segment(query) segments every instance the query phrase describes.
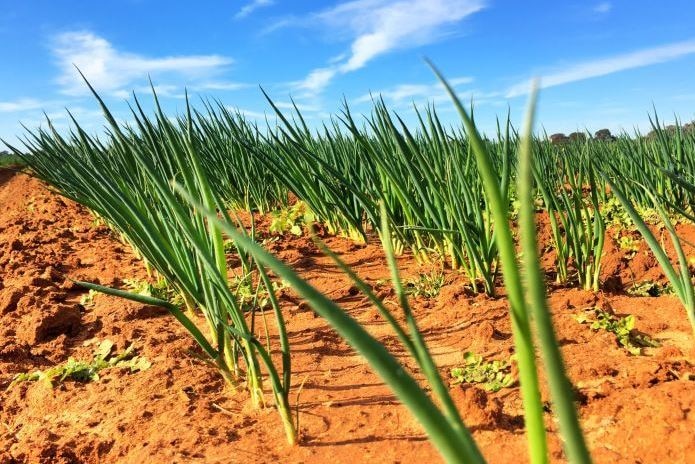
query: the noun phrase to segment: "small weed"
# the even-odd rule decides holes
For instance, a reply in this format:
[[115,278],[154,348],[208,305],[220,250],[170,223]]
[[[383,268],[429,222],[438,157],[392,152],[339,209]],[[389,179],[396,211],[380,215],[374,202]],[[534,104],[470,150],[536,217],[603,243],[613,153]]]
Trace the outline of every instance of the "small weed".
[[93,228],[98,228],[103,226],[107,226],[107,224],[105,220],[100,216],[95,213],[92,213],[93,219],[92,217],[91,226]]
[[236,245],[234,241],[230,239],[225,239],[223,243],[223,247],[226,255],[232,254],[233,256],[237,251]]
[[287,232],[300,237],[303,233],[303,226],[312,223],[316,221],[316,216],[307,206],[304,202],[299,201],[290,207],[277,210],[272,212],[272,221],[269,229],[271,233],[282,235]]
[[[521,202],[514,196],[510,203],[510,220],[514,221],[518,220],[519,210],[520,210]],[[537,212],[543,211],[545,206],[542,198],[536,198],[534,201],[534,210]]]
[[34,213],[36,210],[36,198],[35,196],[31,196],[27,202],[27,206],[26,207],[27,211]]
[[89,292],[81,297],[80,302],[81,305],[86,308],[95,306],[94,305],[94,297],[99,293],[94,290],[89,290]]
[[173,304],[180,306],[184,304],[183,296],[177,290],[167,283],[165,279],[160,278],[153,284],[145,280],[131,279],[123,279],[124,284],[128,290],[134,293],[159,299],[171,302]]
[[[249,276],[234,276],[230,283],[230,287],[244,311],[251,311],[257,309],[267,309],[270,305],[270,294],[264,285],[254,285]],[[272,285],[274,293],[286,287],[285,282],[273,282]]]
[[464,355],[465,366],[451,369],[451,377],[454,379],[453,384],[461,384],[465,383],[474,384],[481,384],[486,391],[495,392],[513,385],[514,380],[511,374],[511,366],[512,358],[508,361],[502,360],[484,361],[482,357],[471,352],[466,352]]
[[[234,241],[230,239],[224,239],[223,245],[224,251],[226,255],[231,255],[235,256],[239,251]],[[267,247],[270,244],[274,243],[278,241],[279,237],[275,236],[273,237],[265,238],[259,242],[263,247]]]
[[[601,207],[601,213],[608,226],[612,226],[619,231],[625,230],[632,231],[637,231],[634,223],[627,212],[625,211],[620,202],[616,197],[610,197]],[[634,206],[647,225],[663,227],[663,222],[657,208]],[[673,224],[677,224],[687,222],[687,218],[681,214],[675,213],[669,213],[669,219]]]
[[601,205],[600,212],[603,218],[606,223],[607,227],[614,227],[620,231],[622,230],[629,229],[634,226],[633,222],[618,199],[614,197],[609,197],[606,202]]
[[406,281],[406,293],[412,296],[421,296],[427,298],[434,298],[439,295],[440,290],[444,284],[444,274],[440,271],[433,271],[427,274],[420,274],[417,278]]
[[[647,224],[660,227],[660,230],[664,228],[663,220],[659,212],[656,208],[646,207],[636,207],[637,211]],[[675,212],[669,211],[668,216],[670,222],[675,225],[688,222],[687,218],[679,213]]]
[[635,239],[630,235],[624,235],[619,237],[617,241],[620,249],[621,250],[626,252],[626,259],[632,259],[636,255],[639,250],[639,241]]
[[145,371],[151,367],[151,363],[146,358],[134,355],[134,348],[132,344],[119,354],[112,354],[114,343],[109,340],[104,340],[97,346],[92,361],[81,361],[70,358],[63,364],[44,371],[36,371],[32,373],[20,373],[15,376],[10,387],[18,383],[30,381],[42,381],[51,387],[68,379],[82,382],[99,381],[99,372],[108,368],[128,369],[131,373]]
[[631,296],[650,297],[655,297],[667,294],[672,294],[674,289],[668,284],[662,285],[657,282],[649,281],[643,281],[645,282],[635,283],[625,291]]
[[642,355],[642,348],[649,347],[659,347],[658,343],[647,335],[637,333],[634,329],[634,316],[630,315],[620,318],[600,308],[592,308],[574,317],[580,323],[584,324],[589,323],[592,330],[596,331],[603,330],[614,334],[619,345],[625,349],[632,355]]

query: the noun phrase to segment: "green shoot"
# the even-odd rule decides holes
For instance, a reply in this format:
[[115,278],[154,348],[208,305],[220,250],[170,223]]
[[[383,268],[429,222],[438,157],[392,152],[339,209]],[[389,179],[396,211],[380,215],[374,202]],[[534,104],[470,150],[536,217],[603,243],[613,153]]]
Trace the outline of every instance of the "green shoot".
[[94,297],[99,293],[93,290],[89,290],[87,294],[82,295],[80,299],[80,303],[82,306],[86,308],[93,307],[95,303],[94,302]]
[[454,379],[453,384],[481,384],[485,391],[496,392],[502,389],[510,387],[516,382],[511,374],[511,361],[502,360],[484,361],[482,357],[471,352],[466,352],[464,355],[464,366],[451,369],[451,377]]
[[121,353],[113,353],[114,342],[105,339],[97,347],[91,360],[87,361],[81,361],[70,358],[63,364],[43,371],[37,371],[30,373],[20,373],[15,376],[10,387],[19,383],[33,381],[40,381],[51,387],[63,382],[68,379],[83,382],[96,382],[100,380],[99,373],[105,369],[116,368],[126,370],[132,373],[144,371],[150,368],[151,364],[146,358],[135,355],[134,345],[130,345]]
[[290,207],[277,210],[271,212],[272,221],[268,230],[272,233],[282,235],[288,232],[296,236],[300,236],[304,233],[304,226],[312,224],[316,221],[316,216],[307,206],[304,202],[299,201]]
[[445,275],[440,270],[434,270],[429,273],[423,274],[419,274],[417,278],[410,279],[406,282],[405,289],[407,294],[416,297],[423,297],[429,299],[436,298],[439,294],[441,289],[445,282]]
[[645,281],[638,283],[636,282],[626,290],[627,295],[642,297],[657,297],[662,295],[673,294],[674,292],[672,287],[668,284],[662,284],[652,281]]
[[641,355],[643,348],[661,346],[654,340],[644,334],[637,333],[634,328],[635,321],[633,315],[628,315],[620,318],[600,308],[590,308],[583,313],[575,316],[575,318],[579,323],[586,324],[590,324],[590,328],[595,331],[603,330],[614,334],[619,345],[633,355]]

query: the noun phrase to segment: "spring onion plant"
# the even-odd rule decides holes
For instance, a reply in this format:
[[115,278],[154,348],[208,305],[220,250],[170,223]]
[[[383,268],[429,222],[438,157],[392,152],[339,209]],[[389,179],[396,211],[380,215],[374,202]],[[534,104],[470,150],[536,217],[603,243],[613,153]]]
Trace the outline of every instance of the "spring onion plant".
[[[200,141],[195,135],[193,118],[189,105],[186,117],[175,123],[164,115],[155,94],[156,115],[152,119],[145,115],[137,99],[132,112],[134,127],[120,125],[91,86],[109,124],[108,144],[87,134],[73,118],[74,127],[66,138],[58,133],[48,120],[48,129],[29,134],[24,141],[29,153],[22,155],[36,176],[47,182],[64,195],[90,208],[119,231],[157,273],[182,294],[187,306],[187,313],[168,302],[87,283],[81,283],[87,288],[167,308],[190,333],[233,390],[243,383],[249,391],[253,404],[260,408],[264,403],[262,365],[266,368],[288,440],[294,444],[296,436],[289,406],[290,360],[284,322],[276,300],[271,296],[281,341],[282,367],[276,367],[270,354],[254,336],[253,315],[248,319],[242,306],[229,287],[224,238],[219,226],[206,218],[200,210],[187,205],[171,186],[172,181],[180,183],[187,196],[228,218],[223,200],[204,169],[201,160]],[[262,267],[246,259],[243,251],[239,251],[239,258],[248,270],[254,266],[268,293],[273,296],[273,288]],[[206,337],[196,325],[195,311],[201,311],[209,332]]]
[[[645,187],[645,191],[652,201],[671,239],[679,264],[677,270],[671,262],[662,243],[657,238],[636,209],[632,202],[623,192],[616,182],[606,178],[614,196],[618,199],[649,246],[664,272],[676,294],[684,306],[693,331],[695,334],[695,293],[689,268],[688,261],[674,226],[670,219],[665,207],[659,199]],[[672,179],[695,193],[695,185],[678,178],[671,173]]]
[[[258,151],[260,159],[264,160],[268,169],[284,182],[296,197],[304,202],[318,219],[325,224],[330,232],[344,234],[358,241],[366,241],[365,221],[369,219],[373,225],[377,222],[378,214],[376,203],[365,194],[362,182],[368,179],[358,160],[353,156],[354,144],[342,135],[338,129],[325,126],[322,133],[312,134],[299,110],[295,105],[296,118],[288,119],[268,96],[264,93],[269,103],[276,113],[281,124],[274,130],[269,131],[264,149]],[[360,180],[357,189],[350,179]]]
[[198,141],[201,162],[212,183],[217,187],[222,198],[231,209],[254,210],[264,213],[288,204],[288,191],[286,186],[272,171],[268,169],[258,153],[265,144],[265,136],[256,125],[249,122],[241,115],[232,111],[220,103],[205,101],[205,113],[196,112],[192,127],[194,136]]
[[[448,258],[452,268],[463,268],[470,279],[475,291],[479,281],[487,294],[493,294],[498,257],[496,244],[492,236],[491,217],[482,194],[481,180],[476,169],[470,143],[448,143],[453,136],[442,125],[434,109],[430,107],[423,115],[415,109],[419,122],[418,132],[411,132],[398,115],[392,116],[382,101],[378,101],[369,124],[373,137],[368,137],[359,131],[355,122],[346,111],[345,122],[368,158],[374,163],[381,190],[380,200],[388,207],[389,216],[400,231],[398,239],[411,248],[415,257],[425,261],[433,254]],[[508,156],[503,158],[505,169],[501,169],[502,178],[497,179],[498,184],[507,185],[509,181]]]
[[503,201],[493,166],[492,159],[479,136],[474,124],[453,90],[435,68],[431,65],[453,101],[468,131],[493,216],[505,284],[511,309],[512,327],[517,355],[530,459],[531,463],[543,463],[548,461],[546,434],[543,418],[543,408],[541,404],[533,338],[531,328],[532,320],[535,325],[552,395],[553,405],[560,425],[567,456],[571,463],[585,463],[591,461],[578,420],[571,385],[565,373],[559,346],[554,331],[547,302],[542,272],[538,262],[532,187],[531,133],[534,113],[535,90],[526,120],[527,125],[520,151],[518,190],[520,204],[520,234],[524,260],[522,269],[517,259],[509,221],[509,207]]
[[[584,289],[598,291],[601,259],[603,250],[606,225],[600,213],[599,198],[601,187],[597,182],[595,174],[585,157],[574,159],[566,157],[558,161],[560,167],[552,177],[544,177],[540,169],[535,168],[533,172],[549,218],[552,234],[552,242],[556,251],[557,281],[566,284],[569,280],[569,267],[573,266],[578,282]],[[545,169],[545,176],[550,172]],[[588,189],[588,196],[583,192]]]

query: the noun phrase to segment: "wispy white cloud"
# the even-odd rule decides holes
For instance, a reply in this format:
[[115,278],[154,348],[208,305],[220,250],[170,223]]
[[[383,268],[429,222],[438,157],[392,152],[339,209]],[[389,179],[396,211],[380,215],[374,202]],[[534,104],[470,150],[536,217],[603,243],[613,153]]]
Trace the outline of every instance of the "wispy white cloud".
[[61,88],[61,93],[68,95],[81,95],[88,92],[74,66],[79,68],[94,87],[99,91],[111,94],[118,94],[132,86],[134,82],[142,81],[148,74],[153,77],[174,75],[195,81],[206,79],[217,74],[234,61],[230,58],[218,55],[197,55],[153,57],[118,50],[107,40],[89,31],[74,31],[60,34],[51,42],[50,46],[60,70],[57,81]]
[[[361,68],[374,59],[395,50],[409,48],[434,42],[452,32],[452,27],[474,13],[479,11],[485,7],[485,0],[355,0],[341,3],[332,8],[312,14],[309,23],[318,24],[330,30],[332,35],[344,37],[351,41],[350,50],[342,56],[334,57],[328,66],[317,68],[310,72],[305,79],[294,83],[294,88],[309,93],[317,94],[324,90],[337,75],[353,72]],[[307,24],[306,18],[299,21]]]
[[308,112],[313,113],[322,111],[321,107],[317,105],[303,104],[295,102],[279,101],[273,102],[279,109],[288,110],[295,110],[295,106],[299,111],[304,112]]
[[[48,102],[48,106],[42,106],[42,109],[46,109],[46,113],[35,112],[26,118],[22,118],[23,124],[30,128],[37,127],[44,127],[46,122],[46,116],[55,127],[67,127],[71,124],[68,113],[65,109],[59,107],[53,102]],[[103,112],[99,109],[92,109],[79,106],[71,106],[69,110],[72,115],[79,121],[81,128],[89,127],[93,128],[103,125],[104,121],[104,117]]]
[[[610,57],[576,63],[568,66],[564,66],[562,70],[541,75],[541,88],[547,88],[607,75],[631,69],[643,67],[674,60],[688,55],[695,54],[695,40],[689,40],[656,47],[649,48]],[[510,87],[505,94],[509,98],[527,94],[531,85],[531,80],[526,80]]]
[[684,93],[680,94],[672,95],[671,100],[678,101],[695,101],[695,93]]
[[300,96],[305,98],[314,96],[322,92],[329,84],[339,71],[334,67],[326,67],[322,68],[318,68],[313,70],[302,80],[291,83],[292,88],[301,92]]
[[204,82],[191,86],[191,90],[205,91],[209,90],[218,91],[235,91],[249,88],[255,86],[248,83],[228,81],[211,81],[209,82]]
[[42,102],[36,99],[30,98],[22,98],[17,100],[9,101],[0,101],[0,112],[4,113],[8,113],[21,112],[39,109],[43,107]]
[[612,10],[613,6],[612,3],[608,2],[603,2],[596,4],[593,8],[594,13],[603,15],[608,13]]
[[[191,85],[186,87],[170,84],[157,84],[153,86],[156,93],[159,97],[164,97],[181,99],[185,98],[185,89],[196,92],[217,91],[235,91],[249,88],[254,86],[248,83],[221,81],[211,81]],[[152,86],[138,86],[133,89],[128,90],[124,89],[115,90],[111,92],[111,96],[125,99],[129,98],[133,91],[137,94],[150,94],[152,90]]]
[[285,16],[274,20],[266,25],[260,29],[259,34],[261,36],[267,35],[286,28],[305,26],[310,26],[312,23],[306,18],[302,18],[292,15],[288,16]]
[[259,111],[242,108],[231,106],[227,106],[226,108],[233,113],[237,113],[251,120],[255,120],[259,122],[264,121],[267,119],[270,120],[275,116],[274,113],[267,113]]
[[138,86],[131,89],[120,89],[110,92],[110,95],[117,98],[127,99],[131,96],[133,92],[137,95],[151,95],[153,88],[158,97],[178,98],[179,99],[185,98],[185,94],[182,88],[176,85],[166,84],[158,84],[151,86]]
[[257,10],[263,8],[271,6],[276,2],[273,0],[254,0],[242,6],[242,8],[234,15],[235,19],[242,19],[248,16]]
[[[439,81],[426,84],[421,84],[405,83],[363,95],[354,100],[355,104],[370,102],[373,97],[380,96],[395,106],[411,103],[413,101],[420,101],[433,102],[446,101],[449,97]],[[475,79],[465,76],[448,79],[449,84],[460,91],[459,87],[472,83]]]

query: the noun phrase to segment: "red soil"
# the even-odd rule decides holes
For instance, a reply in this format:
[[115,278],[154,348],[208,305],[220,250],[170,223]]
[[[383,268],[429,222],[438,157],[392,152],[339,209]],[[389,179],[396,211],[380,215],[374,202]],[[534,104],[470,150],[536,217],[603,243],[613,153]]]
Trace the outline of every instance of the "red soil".
[[[107,228],[95,226],[88,211],[50,192],[40,182],[0,170],[0,463],[179,463],[280,462],[391,463],[440,462],[421,429],[367,365],[326,324],[286,290],[282,298],[293,354],[295,394],[304,383],[299,396],[300,446],[288,447],[276,411],[270,407],[261,411],[251,409],[246,393],[230,393],[214,370],[191,354],[197,347],[173,318],[157,309],[98,294],[88,309],[78,304],[84,291],[73,286],[65,276],[119,286],[124,278],[146,278],[144,267]],[[596,462],[695,462],[695,349],[685,311],[674,296],[630,297],[620,290],[634,279],[660,279],[660,270],[645,247],[630,261],[607,239],[603,279],[612,282],[610,293],[593,293],[573,288],[554,288],[549,299],[569,374],[579,391],[581,421]],[[437,299],[414,298],[414,310],[444,377],[469,349],[491,359],[508,358],[513,351],[507,301],[466,293],[464,276],[450,271]],[[517,385],[492,394],[474,386],[450,387],[465,420],[490,462],[527,462],[519,389]],[[282,238],[273,245],[274,251],[340,304],[398,354],[396,339],[378,315],[308,239]],[[153,363],[149,370],[132,374],[119,370],[103,371],[98,382],[67,381],[52,389],[41,383],[24,383],[8,387],[15,374],[48,368],[72,358],[89,360],[94,346],[84,342],[112,339],[120,350],[131,343]],[[612,334],[595,332],[573,319],[582,309],[598,305],[619,315],[634,314],[638,330],[661,342],[662,347],[646,349],[645,356],[632,356],[618,346]],[[326,242],[372,285],[389,275],[378,245],[357,246],[342,238],[328,238]],[[563,461],[555,422],[547,415],[552,459]],[[427,270],[404,257],[401,262],[405,277]],[[695,226],[680,226],[679,232],[695,243]],[[394,299],[385,286],[380,295],[387,300]],[[547,236],[547,228],[541,224],[540,237]]]

